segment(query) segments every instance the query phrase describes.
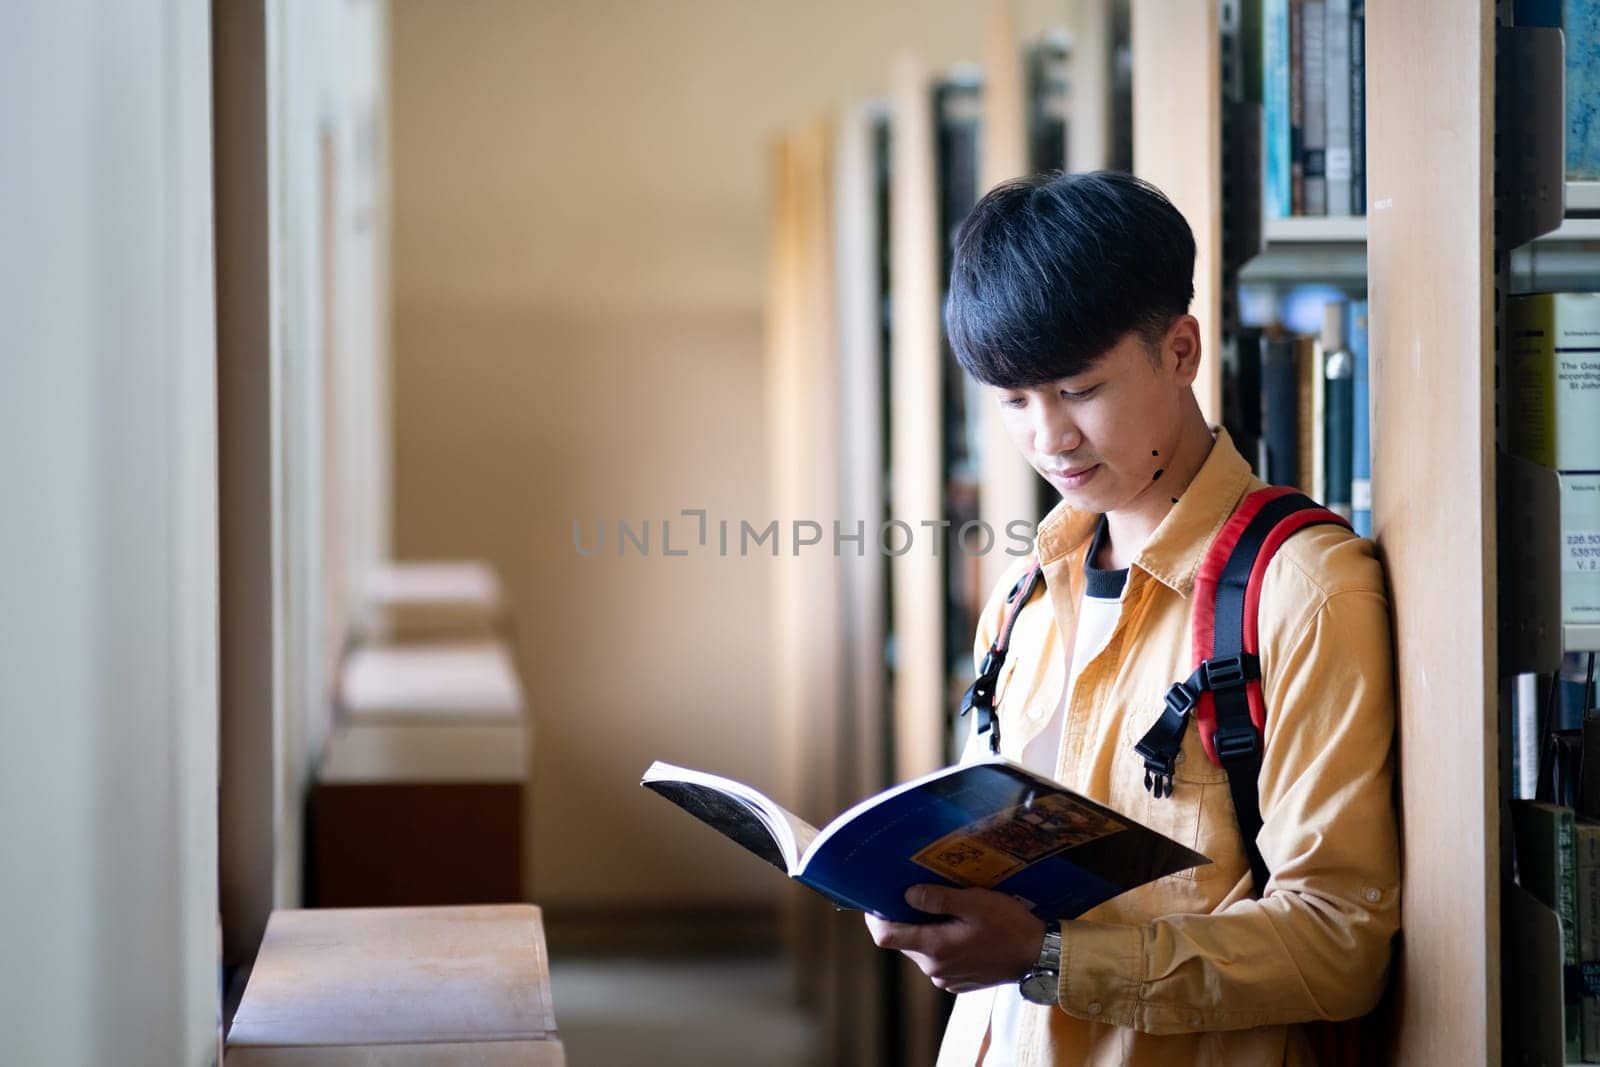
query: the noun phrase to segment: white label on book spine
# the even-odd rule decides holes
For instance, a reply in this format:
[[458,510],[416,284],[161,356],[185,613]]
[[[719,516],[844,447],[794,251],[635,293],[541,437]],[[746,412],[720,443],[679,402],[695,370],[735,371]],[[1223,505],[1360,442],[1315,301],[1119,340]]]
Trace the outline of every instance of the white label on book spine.
[[1334,147],[1330,145],[1326,150],[1325,159],[1326,174],[1329,181],[1351,181],[1353,172],[1352,153],[1348,147]]
[[1563,569],[1572,572],[1591,572],[1600,573],[1600,530],[1571,530],[1563,532]]
[[1353,479],[1352,484],[1352,508],[1356,511],[1370,511],[1372,507],[1372,490],[1371,481],[1367,479]]

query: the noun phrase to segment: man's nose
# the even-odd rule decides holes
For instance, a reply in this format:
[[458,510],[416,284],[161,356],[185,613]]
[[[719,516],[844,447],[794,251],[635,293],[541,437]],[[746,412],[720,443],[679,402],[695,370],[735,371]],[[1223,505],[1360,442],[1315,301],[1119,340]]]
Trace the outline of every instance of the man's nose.
[[1035,450],[1042,454],[1064,455],[1077,451],[1083,442],[1082,435],[1075,421],[1062,403],[1040,405],[1041,411],[1035,427]]

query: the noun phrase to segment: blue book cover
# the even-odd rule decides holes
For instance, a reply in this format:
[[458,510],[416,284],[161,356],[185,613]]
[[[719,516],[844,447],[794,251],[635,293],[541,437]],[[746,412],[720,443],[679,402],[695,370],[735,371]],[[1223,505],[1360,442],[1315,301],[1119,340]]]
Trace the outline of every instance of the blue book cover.
[[1290,69],[1289,0],[1264,0],[1262,23],[1264,84],[1262,90],[1264,113],[1264,200],[1266,216],[1270,218],[1285,218],[1291,214],[1291,184],[1289,110]]
[[1368,306],[1365,300],[1351,302],[1348,309],[1347,344],[1353,358],[1352,393],[1352,527],[1360,537],[1372,536],[1370,409],[1368,326]]
[[1600,0],[1563,0],[1563,27],[1565,39],[1566,111],[1566,176],[1568,180],[1600,180]]
[[1009,761],[996,758],[947,768],[870,797],[818,830],[750,786],[725,778],[656,761],[640,783],[838,905],[898,922],[929,922],[938,918],[907,906],[904,891],[917,884],[987,888],[1015,896],[1045,921],[1075,917],[1122,893],[1160,877],[1210,862],[1207,858],[1137,822]]

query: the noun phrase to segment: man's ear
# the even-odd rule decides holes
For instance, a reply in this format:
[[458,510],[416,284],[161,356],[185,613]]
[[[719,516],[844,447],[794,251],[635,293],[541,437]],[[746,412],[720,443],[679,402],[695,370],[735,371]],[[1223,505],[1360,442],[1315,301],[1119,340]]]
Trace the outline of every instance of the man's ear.
[[1189,386],[1196,380],[1201,356],[1201,344],[1198,320],[1192,315],[1186,314],[1177,318],[1169,327],[1163,341],[1163,365],[1174,366],[1176,376],[1180,385]]

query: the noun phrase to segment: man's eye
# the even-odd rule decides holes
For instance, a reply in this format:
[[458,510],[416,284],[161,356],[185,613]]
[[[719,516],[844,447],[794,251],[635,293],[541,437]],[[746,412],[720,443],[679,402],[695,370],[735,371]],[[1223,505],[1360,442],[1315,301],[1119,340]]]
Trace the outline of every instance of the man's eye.
[[1003,407],[1015,408],[1019,409],[1025,406],[1026,402],[1026,397],[1004,397],[1001,401]]
[[1097,385],[1084,390],[1076,392],[1068,390],[1062,390],[1060,394],[1064,399],[1073,400],[1083,400],[1089,398],[1098,390],[1099,386]]

